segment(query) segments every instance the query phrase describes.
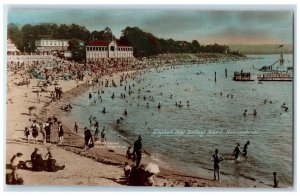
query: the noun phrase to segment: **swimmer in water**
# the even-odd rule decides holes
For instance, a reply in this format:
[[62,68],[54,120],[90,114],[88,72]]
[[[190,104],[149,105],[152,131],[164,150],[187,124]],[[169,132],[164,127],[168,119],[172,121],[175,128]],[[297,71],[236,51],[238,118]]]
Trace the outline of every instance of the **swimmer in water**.
[[256,109],[254,109],[253,114],[255,117],[257,114],[257,113]]

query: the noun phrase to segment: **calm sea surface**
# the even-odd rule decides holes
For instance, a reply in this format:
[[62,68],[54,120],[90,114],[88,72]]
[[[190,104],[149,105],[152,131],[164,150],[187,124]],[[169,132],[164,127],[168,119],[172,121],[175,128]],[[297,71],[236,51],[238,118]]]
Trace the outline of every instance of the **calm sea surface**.
[[[271,64],[278,59],[278,55],[261,55],[249,60],[224,63],[212,63],[197,65],[188,65],[176,66],[176,69],[169,69],[158,72],[152,71],[137,77],[141,81],[128,80],[127,86],[126,99],[121,99],[120,94],[125,93],[124,86],[104,88],[105,93],[101,94],[103,101],[94,103],[88,101],[88,92],[75,99],[73,103],[84,106],[74,106],[71,115],[82,125],[88,125],[88,119],[90,115],[95,116],[101,125],[122,136],[133,144],[139,134],[143,136],[143,147],[156,159],[162,164],[168,165],[191,175],[212,178],[212,163],[210,158],[216,148],[226,159],[221,165],[223,174],[232,180],[238,180],[244,178],[260,181],[266,184],[272,184],[273,177],[271,172],[276,171],[280,180],[280,186],[292,186],[293,159],[292,155],[293,149],[293,82],[264,82],[259,85],[256,81],[250,82],[237,82],[232,80],[234,71],[252,72],[252,78],[256,80],[257,69],[253,69],[252,64],[256,68]],[[247,140],[251,141],[248,149],[249,155],[248,160],[232,161],[230,155],[238,141],[241,145],[241,151]],[[288,65],[292,65],[292,55],[286,55]],[[289,109],[286,113],[281,107],[284,102],[288,105]],[[122,116],[125,120],[117,126],[115,121]],[[128,88],[129,84],[134,93],[128,96]],[[179,103],[181,100],[183,107],[176,107],[175,102]],[[128,112],[127,117],[121,115],[126,108]],[[214,81],[214,71],[217,71],[217,82]],[[108,110],[106,114],[101,113],[104,106]],[[225,69],[228,69],[228,78],[225,77]],[[97,97],[97,89],[93,91],[93,95]],[[115,93],[115,99],[110,99],[113,92]],[[257,116],[252,115],[255,108],[257,112]],[[243,116],[243,111],[247,109],[247,115]],[[140,89],[140,97],[138,100],[138,89]],[[159,101],[162,109],[157,108]],[[147,100],[142,100],[145,94]],[[148,101],[149,108],[145,107]],[[264,104],[264,99],[269,102]],[[189,100],[189,107],[186,105]]]

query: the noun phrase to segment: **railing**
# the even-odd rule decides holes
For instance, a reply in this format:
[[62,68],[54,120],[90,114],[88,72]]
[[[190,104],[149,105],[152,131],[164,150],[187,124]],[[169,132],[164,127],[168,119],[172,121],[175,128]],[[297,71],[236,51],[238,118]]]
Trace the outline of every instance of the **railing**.
[[58,57],[51,55],[7,55],[7,61],[22,61],[39,60],[46,60],[57,59]]

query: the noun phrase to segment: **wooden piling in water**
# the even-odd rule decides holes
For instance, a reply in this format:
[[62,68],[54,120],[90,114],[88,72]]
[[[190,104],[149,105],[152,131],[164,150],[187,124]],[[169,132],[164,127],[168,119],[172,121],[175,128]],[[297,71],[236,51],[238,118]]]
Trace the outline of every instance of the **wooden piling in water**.
[[216,71],[215,73],[215,83],[216,81]]
[[227,79],[227,69],[225,69],[225,76]]

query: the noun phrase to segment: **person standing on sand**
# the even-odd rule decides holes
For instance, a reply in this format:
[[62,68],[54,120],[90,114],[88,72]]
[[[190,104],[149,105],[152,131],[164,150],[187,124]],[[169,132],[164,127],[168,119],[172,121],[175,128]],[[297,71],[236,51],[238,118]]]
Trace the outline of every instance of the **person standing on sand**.
[[98,135],[100,131],[98,125],[95,125],[95,129],[94,140],[97,141],[98,141]]
[[62,98],[62,92],[63,94],[62,88],[61,86],[58,90],[59,100]]
[[63,135],[64,137],[64,131],[62,125],[62,124],[59,120],[58,125],[58,130],[59,140],[59,144],[62,144],[64,139]]
[[274,180],[273,178],[274,183],[273,187],[276,188],[280,187],[279,186],[278,187],[279,183],[277,176],[277,173],[275,172],[273,172],[273,176]]
[[11,158],[11,163],[12,169],[13,171],[17,171],[18,167],[21,167],[19,166],[24,165],[24,161],[25,162],[22,157],[23,155],[23,154],[19,152]]
[[89,143],[90,143],[92,139],[92,135],[90,130],[85,127],[84,130],[84,141],[85,139],[84,149],[88,149],[89,147]]
[[220,180],[220,162],[224,160],[224,158],[218,154],[218,149],[215,149],[215,154],[213,154],[211,159],[214,163],[214,180],[217,180],[217,177],[219,182]]
[[35,142],[36,144],[37,142],[37,138],[40,127],[39,126],[36,122],[36,120],[33,120],[33,123],[31,127],[32,129],[32,136]]
[[31,154],[31,158],[32,168],[34,171],[34,165],[37,153],[39,150],[38,148],[35,148],[34,152]]
[[105,127],[103,127],[103,130],[101,132],[101,142],[104,142],[106,140],[105,135]]
[[42,128],[40,132],[41,132],[43,138],[42,139],[44,145],[46,141],[46,127],[48,127],[49,126],[48,121],[47,122],[42,124]]
[[78,126],[76,121],[74,127],[74,132],[77,133],[78,133]]
[[29,129],[26,127],[25,128],[24,133],[25,137],[26,135],[27,143],[29,143],[29,139],[30,133]]
[[51,125],[50,121],[52,120],[47,119],[49,120],[45,123],[45,127],[44,130],[45,128],[46,139],[46,143],[50,143],[51,141],[50,142],[51,130]]
[[32,163],[32,167],[33,165],[32,170],[35,171],[43,171],[44,169],[44,161],[42,157],[42,155],[40,151],[35,151],[35,157]]
[[138,137],[138,141],[137,139],[134,143],[134,147],[133,154],[137,155],[136,156],[136,167],[139,167],[141,161],[142,155],[142,137],[140,134]]

